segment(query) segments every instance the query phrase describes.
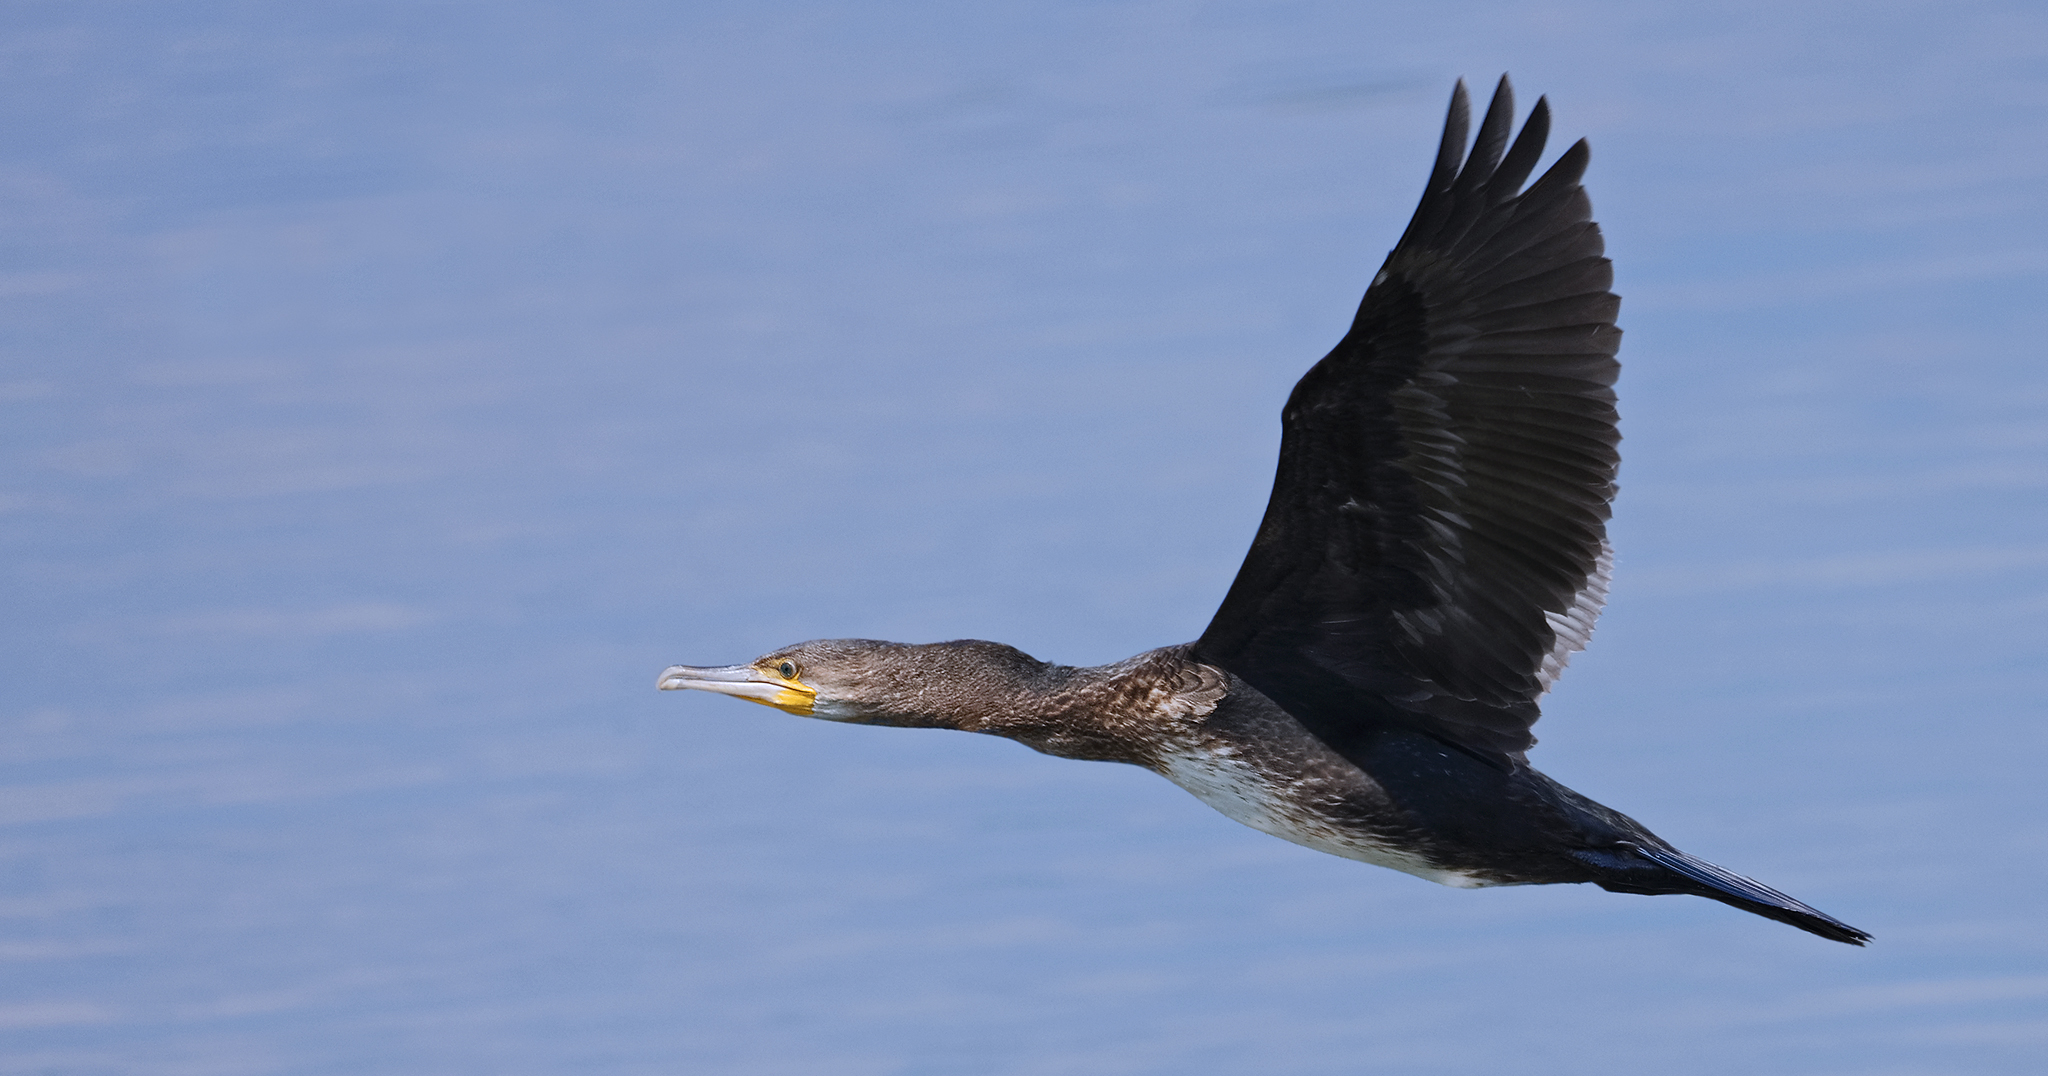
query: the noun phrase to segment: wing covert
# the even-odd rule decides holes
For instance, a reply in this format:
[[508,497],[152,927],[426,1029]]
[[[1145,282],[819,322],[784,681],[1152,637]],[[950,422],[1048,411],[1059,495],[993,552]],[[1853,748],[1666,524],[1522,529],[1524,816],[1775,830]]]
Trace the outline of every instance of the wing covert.
[[1283,440],[1271,501],[1243,567],[1193,654],[1229,670],[1274,698],[1334,746],[1384,720],[1409,724],[1502,764],[1532,746],[1538,699],[1589,635],[1602,604],[1611,561],[1605,531],[1618,463],[1615,396],[1618,306],[1602,238],[1580,182],[1589,154],[1581,140],[1524,191],[1548,135],[1549,107],[1540,99],[1511,146],[1512,91],[1503,77],[1469,153],[1464,151],[1469,109],[1462,81],[1454,93],[1437,163],[1412,221],[1370,286],[1347,335],[1299,381],[1283,410]]

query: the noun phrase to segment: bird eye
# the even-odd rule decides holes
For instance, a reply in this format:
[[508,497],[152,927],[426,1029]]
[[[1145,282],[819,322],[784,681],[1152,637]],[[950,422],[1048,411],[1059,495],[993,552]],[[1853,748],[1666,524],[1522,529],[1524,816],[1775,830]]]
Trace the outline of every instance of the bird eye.
[[790,661],[783,661],[777,668],[778,673],[784,678],[793,680],[797,677],[798,669],[795,663]]

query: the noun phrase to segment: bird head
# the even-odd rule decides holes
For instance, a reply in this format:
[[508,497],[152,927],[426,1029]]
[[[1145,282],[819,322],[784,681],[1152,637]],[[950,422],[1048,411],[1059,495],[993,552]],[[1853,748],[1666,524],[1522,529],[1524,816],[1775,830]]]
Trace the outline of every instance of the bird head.
[[970,727],[972,721],[1012,697],[1021,678],[1046,666],[1010,646],[973,640],[926,644],[909,644],[857,639],[813,640],[778,649],[746,664],[709,667],[674,665],[662,671],[656,685],[663,690],[693,689],[728,695],[803,716],[853,723],[919,726]]

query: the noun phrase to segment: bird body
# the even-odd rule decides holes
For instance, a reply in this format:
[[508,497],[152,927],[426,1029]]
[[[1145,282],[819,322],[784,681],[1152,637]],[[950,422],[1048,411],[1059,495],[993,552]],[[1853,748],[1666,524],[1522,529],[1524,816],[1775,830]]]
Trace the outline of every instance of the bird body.
[[1100,667],[1054,666],[999,643],[818,640],[781,649],[743,666],[667,668],[658,686],[715,691],[829,721],[954,729],[1004,736],[1056,757],[1135,764],[1158,772],[1235,821],[1304,846],[1458,887],[1589,882],[1620,892],[1700,895],[1860,946],[1870,936],[1768,887],[1678,851],[1632,819],[1554,782],[1526,762],[1539,700],[1590,635],[1605,598],[1613,559],[1605,532],[1619,459],[1614,396],[1619,300],[1580,179],[1589,155],[1580,141],[1524,190],[1548,133],[1549,109],[1540,99],[1510,147],[1512,94],[1504,77],[1468,154],[1465,88],[1456,89],[1436,165],[1412,222],[1367,291],[1349,333],[1298,382],[1282,412],[1283,437],[1274,490],[1255,540],[1217,613],[1199,639]]

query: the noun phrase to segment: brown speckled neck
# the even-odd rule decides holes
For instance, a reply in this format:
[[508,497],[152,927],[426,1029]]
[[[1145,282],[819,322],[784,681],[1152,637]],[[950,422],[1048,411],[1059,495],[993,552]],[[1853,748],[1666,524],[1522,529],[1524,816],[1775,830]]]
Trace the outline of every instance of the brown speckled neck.
[[1006,737],[1053,756],[1155,766],[1160,746],[1183,735],[1185,725],[1210,713],[1229,690],[1226,674],[1188,658],[1186,645],[1156,649],[1107,666],[1075,667],[1045,663],[1006,645],[976,640],[911,645],[857,639],[804,643],[787,651],[793,657],[828,663],[844,679],[824,686],[826,696],[845,700],[847,711],[832,716],[841,721],[892,726],[948,728]]
[[1153,650],[1111,665],[1065,669],[1066,676],[1055,691],[1036,695],[983,731],[1009,737],[1045,753],[1068,758],[1123,762],[1157,768],[1161,747],[1187,739],[1193,724],[1212,712],[1230,688],[1224,672],[1189,659],[1186,644]]

